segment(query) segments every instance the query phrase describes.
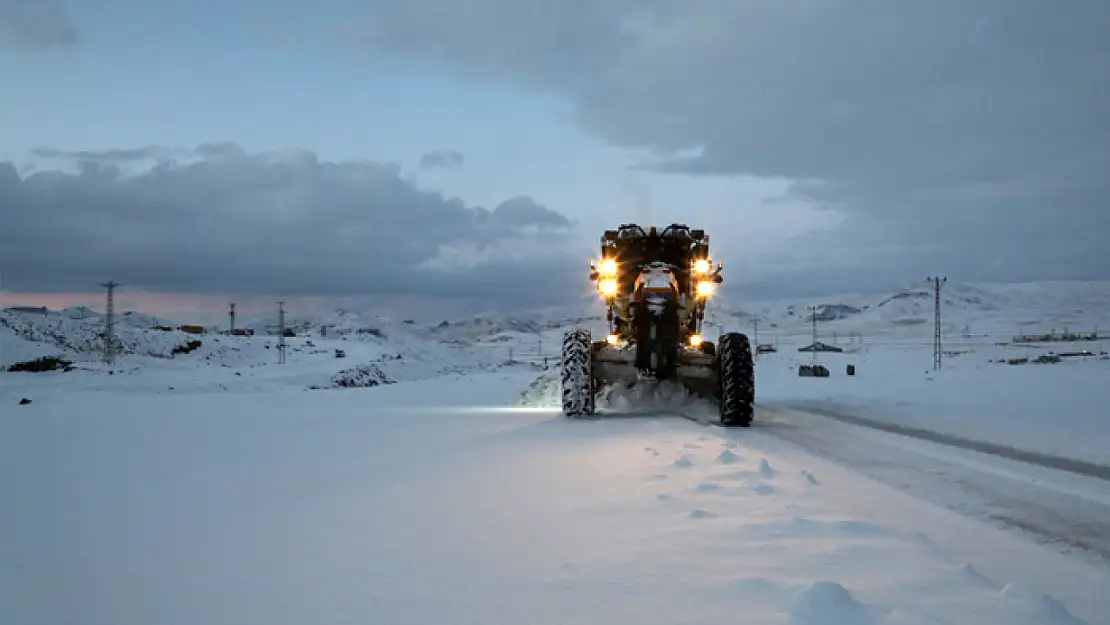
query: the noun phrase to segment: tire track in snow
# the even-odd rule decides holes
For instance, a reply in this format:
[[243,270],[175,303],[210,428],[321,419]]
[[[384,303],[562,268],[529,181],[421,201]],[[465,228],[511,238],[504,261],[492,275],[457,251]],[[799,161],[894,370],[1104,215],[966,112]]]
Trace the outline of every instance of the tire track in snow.
[[816,411],[782,411],[757,429],[924,500],[938,504],[967,516],[1020,532],[1038,542],[1050,544],[1064,553],[1079,553],[1104,565],[1110,561],[1110,501],[1102,478],[980,451],[974,448],[955,446],[830,417]]
[[1110,466],[1030,451],[923,429],[910,427],[858,416],[807,402],[787,402],[782,406],[846,423],[910,437],[934,443],[992,455],[1045,468],[1069,472],[1075,474],[1110,481]]

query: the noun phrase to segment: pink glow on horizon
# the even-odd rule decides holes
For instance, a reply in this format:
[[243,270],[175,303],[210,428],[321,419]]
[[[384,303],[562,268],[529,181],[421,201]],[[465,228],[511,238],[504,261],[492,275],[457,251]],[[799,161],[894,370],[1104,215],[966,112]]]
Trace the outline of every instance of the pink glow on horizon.
[[[335,297],[255,295],[237,298],[228,295],[146,292],[125,287],[116,291],[116,312],[140,312],[173,323],[225,324],[228,320],[228,303],[237,302],[236,313],[238,318],[245,321],[262,318],[276,320],[278,300],[284,300],[287,313],[291,316],[322,314],[340,308],[363,312],[372,312],[396,319],[414,318],[422,322],[437,322],[458,316],[487,312],[489,303],[481,300],[471,301],[461,298],[411,297]],[[0,290],[0,309],[11,306],[44,306],[53,310],[83,306],[99,313],[105,312],[106,292],[60,293],[23,293]]]
[[[116,293],[115,307],[118,312],[134,311],[182,323],[196,322],[203,323],[217,322],[227,318],[229,300],[226,296],[173,293],[156,293],[136,291],[127,292],[122,289]],[[71,307],[84,306],[102,314],[106,309],[106,293],[17,293],[0,290],[0,308],[12,306],[43,306],[55,310]],[[268,313],[274,306],[269,303],[269,298],[256,298],[266,300],[265,305],[261,302],[244,301],[237,304],[237,315],[252,316]]]

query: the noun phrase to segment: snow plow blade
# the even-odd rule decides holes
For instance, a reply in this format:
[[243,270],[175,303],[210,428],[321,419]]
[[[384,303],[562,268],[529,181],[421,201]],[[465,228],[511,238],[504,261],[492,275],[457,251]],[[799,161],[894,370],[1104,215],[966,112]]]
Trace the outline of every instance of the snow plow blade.
[[669,380],[679,383],[693,395],[717,404],[721,426],[749,427],[754,417],[754,365],[750,342],[743,333],[726,333],[720,337],[718,343],[702,351],[688,350],[680,353],[674,368],[668,376],[662,378],[646,375],[636,366],[634,349],[613,347],[606,342],[592,342],[589,330],[577,328],[566,331],[564,336],[561,369],[562,412],[568,417],[583,418],[595,415],[597,398],[606,387],[635,384],[647,380]]
[[[692,394],[700,398],[716,402],[719,398],[719,378],[713,355],[690,351],[680,354],[674,370],[666,379],[679,383]],[[598,387],[622,385],[631,385],[641,381],[658,379],[643,373],[635,367],[635,354],[633,350],[613,348],[605,344],[601,344],[594,354],[593,367],[593,377]]]

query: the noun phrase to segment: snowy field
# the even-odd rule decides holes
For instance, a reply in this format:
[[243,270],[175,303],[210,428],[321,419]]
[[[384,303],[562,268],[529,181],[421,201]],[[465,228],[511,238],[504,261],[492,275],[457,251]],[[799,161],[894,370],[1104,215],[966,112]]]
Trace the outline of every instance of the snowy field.
[[186,398],[121,391],[75,391],[26,406],[17,418],[6,412],[1,449],[6,566],[0,569],[0,620],[7,623],[165,624],[298,623],[682,623],[925,624],[1105,623],[1108,573],[923,503],[803,452],[763,431],[723,431],[664,416],[573,423],[552,412],[511,407],[531,373],[490,374],[333,392],[197,393]]
[[[0,530],[0,623],[97,625],[265,623],[724,623],[823,625],[995,624],[1102,625],[1110,620],[1110,367],[1107,342],[1009,344],[1014,333],[1093,330],[1110,301],[1110,284],[947,286],[944,369],[931,372],[931,300],[913,289],[889,295],[821,300],[819,338],[847,352],[817,356],[832,372],[827,379],[798,378],[797,367],[813,358],[796,350],[812,340],[804,301],[718,307],[714,327],[750,331],[758,317],[760,339],[779,348],[757,359],[758,416],[753,429],[725,430],[712,425],[712,407],[664,386],[621,390],[602,403],[604,419],[568,421],[556,411],[558,339],[569,322],[597,326],[586,311],[484,317],[426,328],[348,312],[299,321],[284,364],[277,364],[277,338],[151,331],[152,320],[132,314],[120,332],[122,354],[112,367],[99,361],[98,319],[86,310],[40,315],[0,312],[0,364],[53,355],[73,361],[71,372],[0,373]],[[1005,364],[994,361],[1082,350],[1093,352],[1052,364]],[[172,353],[192,339],[202,343],[187,353]]]

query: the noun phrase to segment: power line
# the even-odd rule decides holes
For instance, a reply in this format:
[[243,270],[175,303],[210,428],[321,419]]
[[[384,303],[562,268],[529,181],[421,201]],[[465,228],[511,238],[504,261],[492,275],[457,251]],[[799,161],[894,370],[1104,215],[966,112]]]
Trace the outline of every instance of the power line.
[[932,282],[934,293],[934,329],[933,352],[933,371],[942,369],[942,348],[941,315],[941,300],[940,295],[942,284],[947,282],[947,277],[930,277],[926,279]]
[[104,352],[105,362],[109,364],[113,364],[115,359],[115,350],[114,315],[114,290],[122,285],[113,281],[110,281],[99,284],[106,289],[106,313],[104,335]]

